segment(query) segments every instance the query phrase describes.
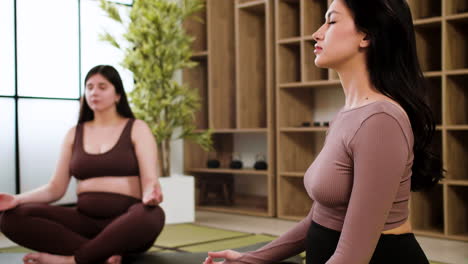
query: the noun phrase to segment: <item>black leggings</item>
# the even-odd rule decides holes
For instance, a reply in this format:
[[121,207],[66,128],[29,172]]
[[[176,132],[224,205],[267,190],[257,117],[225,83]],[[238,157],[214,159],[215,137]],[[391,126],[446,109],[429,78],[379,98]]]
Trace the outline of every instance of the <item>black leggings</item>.
[[[386,234],[381,235],[373,255],[369,263],[372,264],[429,264],[429,262],[423,251],[412,233],[398,235]],[[306,254],[306,264],[323,264],[327,262],[335,252],[341,233],[337,231],[324,227],[314,222],[313,221],[307,233]],[[360,245],[354,245],[357,247]]]
[[73,256],[78,264],[97,263],[104,263],[111,255],[124,255],[144,252],[150,248],[164,227],[165,215],[160,206],[150,207],[142,204],[141,200],[128,196],[114,193],[94,192],[79,193],[77,208],[69,208],[36,203],[24,204],[5,212],[0,223],[0,230],[10,239],[20,245],[36,251],[60,255]]

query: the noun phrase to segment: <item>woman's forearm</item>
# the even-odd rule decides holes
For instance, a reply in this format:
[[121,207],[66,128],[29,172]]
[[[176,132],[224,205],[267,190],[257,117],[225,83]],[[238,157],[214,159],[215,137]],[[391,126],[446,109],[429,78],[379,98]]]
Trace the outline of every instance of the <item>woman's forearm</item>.
[[54,190],[53,186],[49,183],[42,186],[27,192],[16,195],[16,197],[18,200],[19,204],[30,203],[51,203],[57,201],[64,195],[59,192],[60,191]]

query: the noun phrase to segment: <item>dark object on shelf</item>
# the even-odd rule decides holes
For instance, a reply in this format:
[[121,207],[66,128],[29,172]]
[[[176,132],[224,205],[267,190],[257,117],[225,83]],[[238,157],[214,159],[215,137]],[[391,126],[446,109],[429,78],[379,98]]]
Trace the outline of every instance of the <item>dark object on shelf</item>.
[[207,167],[210,168],[219,168],[220,166],[220,161],[215,159],[211,160],[208,160],[207,163]]
[[320,126],[320,122],[314,122],[313,125],[315,127],[319,127]]
[[468,6],[466,7],[460,7],[458,10],[459,15],[460,13],[464,13],[468,12]]
[[204,175],[197,178],[197,182],[199,187],[199,191],[198,200],[200,205],[234,205],[234,179],[233,175],[219,174],[221,175]]
[[303,122],[301,126],[304,127],[310,127],[311,123],[309,122]]
[[329,126],[329,122],[328,121],[324,121],[326,122],[323,122],[323,126],[329,127],[327,126]]
[[257,170],[267,170],[268,167],[266,161],[265,155],[261,153],[258,153],[256,156],[256,161],[254,165],[254,168]]
[[234,153],[233,153],[231,162],[230,163],[230,168],[233,169],[241,169],[243,166],[243,164],[240,157],[240,154]]
[[219,168],[220,166],[220,162],[218,156],[219,155],[215,152],[209,152],[208,155],[207,167],[210,168]]

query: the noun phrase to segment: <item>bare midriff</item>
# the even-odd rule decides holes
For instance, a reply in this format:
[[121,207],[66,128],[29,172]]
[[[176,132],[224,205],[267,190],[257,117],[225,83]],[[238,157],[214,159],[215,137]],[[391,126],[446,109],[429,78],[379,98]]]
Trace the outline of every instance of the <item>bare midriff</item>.
[[398,235],[407,233],[411,233],[412,231],[411,222],[410,224],[409,218],[406,222],[399,226],[395,228],[388,230],[382,232],[382,234],[393,234]]
[[140,177],[136,176],[105,176],[103,177],[99,177],[91,178],[84,180],[78,181],[77,190],[78,194],[86,192],[108,192],[121,194],[134,197],[140,199],[142,195]]

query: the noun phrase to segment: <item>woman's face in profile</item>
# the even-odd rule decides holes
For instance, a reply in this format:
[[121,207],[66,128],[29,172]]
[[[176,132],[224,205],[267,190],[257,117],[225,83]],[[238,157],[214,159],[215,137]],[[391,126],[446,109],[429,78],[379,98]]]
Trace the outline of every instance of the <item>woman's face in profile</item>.
[[316,56],[315,61],[316,66],[322,68],[330,68],[335,69],[347,63],[348,61],[361,52],[363,52],[362,48],[367,47],[368,41],[364,40],[366,35],[358,30],[355,25],[352,13],[343,0],[334,0],[329,7],[327,12],[325,15],[325,22],[313,35],[316,44],[314,52]]
[[100,74],[96,74],[87,79],[85,90],[85,94],[86,100],[90,108],[94,111],[103,111],[115,106],[120,98],[120,96],[116,93],[115,88],[105,77]]

